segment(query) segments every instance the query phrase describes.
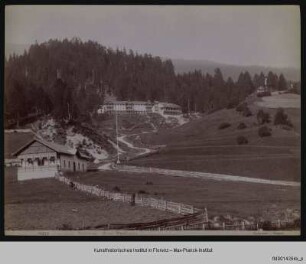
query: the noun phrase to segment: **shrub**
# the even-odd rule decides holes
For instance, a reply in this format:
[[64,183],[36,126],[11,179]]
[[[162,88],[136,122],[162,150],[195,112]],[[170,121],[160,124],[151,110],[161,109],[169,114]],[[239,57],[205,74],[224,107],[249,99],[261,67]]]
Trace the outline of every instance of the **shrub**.
[[262,111],[264,110],[259,110],[257,114],[257,120],[260,125],[262,125],[260,124],[270,123],[270,114],[267,112]]
[[285,113],[283,108],[279,108],[276,113],[274,117],[274,125],[284,125],[286,126],[293,127],[293,126],[286,113]]
[[239,123],[239,125],[237,127],[237,129],[243,129],[247,128],[246,124],[243,122]]
[[253,115],[250,109],[246,106],[243,111],[242,113],[244,117],[245,116],[248,117]]
[[257,97],[271,96],[271,92],[269,91],[264,91],[266,92],[261,92],[257,94]]
[[224,122],[225,123],[221,123],[218,128],[219,129],[224,129],[229,127],[232,125],[230,123]]
[[258,131],[258,135],[261,137],[267,137],[272,135],[271,130],[271,129],[266,126],[263,126],[259,128]]
[[242,136],[238,136],[237,139],[236,138],[238,144],[241,145],[248,144],[248,139],[246,137]]
[[153,182],[149,181],[148,182],[147,180],[146,185],[153,185]]
[[271,221],[267,220],[263,222],[262,225],[262,229],[265,230],[275,230],[276,228],[272,225]]
[[280,127],[284,130],[288,130],[288,131],[292,129],[292,126],[284,125],[283,125]]
[[143,190],[140,190],[139,189],[138,194],[147,194],[147,192]]
[[227,106],[227,109],[231,109],[237,107],[237,102],[231,101],[230,101]]
[[69,224],[64,224],[66,223],[63,224],[57,228],[60,230],[72,230],[73,229],[71,225]]
[[113,189],[113,191],[120,192],[122,190],[117,186],[116,185]]
[[245,108],[247,108],[248,107],[246,102],[244,102],[240,104],[236,107],[236,111],[239,112],[243,112]]

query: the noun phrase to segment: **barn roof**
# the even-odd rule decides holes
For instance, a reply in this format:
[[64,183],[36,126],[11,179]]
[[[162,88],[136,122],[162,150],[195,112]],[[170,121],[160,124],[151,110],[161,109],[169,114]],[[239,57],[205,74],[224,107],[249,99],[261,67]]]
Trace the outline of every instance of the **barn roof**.
[[64,154],[69,155],[75,155],[77,151],[74,149],[70,149],[67,147],[63,145],[57,144],[53,142],[49,142],[41,139],[35,138],[20,148],[15,152],[11,155],[16,156],[20,154],[20,153],[31,145],[35,142],[38,142],[47,147],[55,151],[55,152]]

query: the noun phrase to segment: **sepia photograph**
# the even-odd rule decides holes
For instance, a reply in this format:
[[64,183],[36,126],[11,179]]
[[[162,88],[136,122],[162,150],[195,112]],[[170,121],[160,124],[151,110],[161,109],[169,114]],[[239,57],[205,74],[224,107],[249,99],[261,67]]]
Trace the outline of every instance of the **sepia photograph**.
[[6,5],[5,10],[4,114],[4,221],[5,235],[20,236],[227,236],[301,236],[301,31],[299,6],[291,5],[244,6],[166,5]]

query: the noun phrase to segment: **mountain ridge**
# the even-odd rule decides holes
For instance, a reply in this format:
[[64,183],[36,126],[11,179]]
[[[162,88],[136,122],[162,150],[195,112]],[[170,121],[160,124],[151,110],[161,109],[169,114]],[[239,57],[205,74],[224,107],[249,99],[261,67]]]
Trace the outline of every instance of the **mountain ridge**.
[[179,74],[184,73],[191,72],[196,70],[200,70],[205,73],[213,74],[216,67],[220,68],[223,74],[223,77],[227,79],[229,77],[233,78],[235,82],[238,78],[239,74],[242,72],[248,71],[252,76],[257,73],[263,72],[266,76],[270,70],[271,71],[279,75],[279,74],[283,73],[286,79],[293,81],[300,81],[300,71],[298,68],[290,67],[277,67],[269,66],[251,65],[245,66],[247,65],[237,65],[217,62],[203,59],[204,60],[175,59],[171,58],[173,64],[175,69],[175,72]]

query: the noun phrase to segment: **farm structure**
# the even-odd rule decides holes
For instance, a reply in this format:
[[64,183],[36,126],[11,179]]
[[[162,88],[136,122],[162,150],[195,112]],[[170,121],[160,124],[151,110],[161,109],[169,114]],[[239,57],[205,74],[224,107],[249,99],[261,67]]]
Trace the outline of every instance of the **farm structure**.
[[18,167],[17,177],[19,181],[33,179],[46,178],[55,177],[58,172],[63,171],[87,171],[88,162],[91,158],[75,149],[70,149],[65,146],[39,139],[35,138],[12,154],[20,161],[20,167]]
[[116,113],[121,114],[148,114],[155,113],[159,114],[163,116],[172,115],[182,115],[182,110],[180,106],[172,103],[161,102],[157,102],[135,101],[109,101],[102,105],[101,105],[98,111],[99,114],[103,114],[105,113],[112,114]]

